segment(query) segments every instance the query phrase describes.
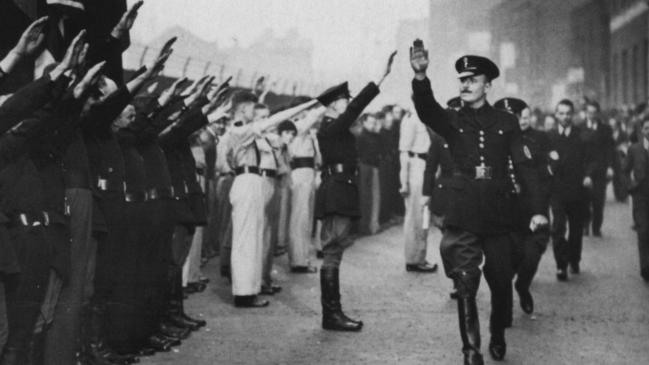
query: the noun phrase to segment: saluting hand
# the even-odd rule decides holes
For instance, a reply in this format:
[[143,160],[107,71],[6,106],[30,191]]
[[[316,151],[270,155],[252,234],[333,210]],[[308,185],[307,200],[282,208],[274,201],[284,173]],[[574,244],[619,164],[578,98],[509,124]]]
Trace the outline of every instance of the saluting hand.
[[390,55],[388,59],[386,67],[378,83],[377,82],[377,86],[380,86],[387,76],[390,74],[393,62],[395,57],[397,53],[397,49],[390,54]]
[[19,57],[28,56],[33,56],[42,44],[45,38],[44,29],[48,19],[48,17],[42,17],[31,24],[22,34],[18,42],[14,47],[12,51]]
[[144,1],[141,0],[137,2],[130,8],[125,12],[118,23],[113,29],[111,33],[112,36],[117,39],[122,39],[126,34],[132,27],[136,18],[137,18],[139,8],[142,6]]
[[428,50],[422,47],[421,48],[417,47],[410,47],[410,60],[411,66],[413,70],[416,74],[425,74],[426,71],[429,64],[428,54]]
[[85,58],[87,54],[88,45],[85,41],[86,30],[82,30],[73,40],[68,47],[61,62],[50,72],[50,78],[55,81],[61,74],[67,71],[73,71],[75,72],[79,70],[85,61]]
[[102,70],[106,63],[106,61],[102,61],[90,68],[85,75],[78,84],[74,87],[73,94],[76,99],[81,99],[91,87],[95,85],[99,79]]
[[171,98],[180,95],[180,88],[179,86],[183,83],[187,81],[187,77],[183,77],[176,80],[169,88],[162,92],[158,100],[159,105],[164,107],[171,99]]

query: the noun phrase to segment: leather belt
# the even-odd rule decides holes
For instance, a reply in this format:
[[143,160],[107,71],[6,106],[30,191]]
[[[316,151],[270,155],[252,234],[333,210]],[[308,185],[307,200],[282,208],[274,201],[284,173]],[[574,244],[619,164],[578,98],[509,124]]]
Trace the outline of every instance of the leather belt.
[[475,170],[469,170],[465,169],[453,172],[456,175],[461,175],[466,176],[472,179],[481,180],[491,180],[494,178],[493,173],[493,168],[490,166],[479,165],[481,166],[475,166]]
[[146,201],[146,193],[144,192],[125,192],[124,196],[126,202],[142,202]]
[[290,164],[292,169],[303,168],[315,168],[315,159],[312,157],[295,157],[297,158],[293,158]]
[[31,227],[40,226],[49,226],[50,222],[49,214],[45,211],[42,211],[35,214],[23,213],[19,213],[12,216],[11,222],[13,226],[26,226],[24,227],[33,226]]
[[424,153],[417,153],[410,151],[408,151],[408,156],[412,158],[416,157],[421,159],[423,160],[427,160],[428,156],[428,154]]
[[167,188],[160,188],[162,189],[154,188],[149,189],[145,192],[146,200],[148,201],[150,200],[169,199],[174,197],[174,189],[173,187],[169,187]]
[[241,167],[235,168],[234,173],[235,171],[235,175],[239,175],[248,173],[260,175],[260,170],[258,167],[254,166],[243,166]]
[[273,169],[261,169],[260,171],[260,175],[266,177],[273,178],[277,177],[277,170]]
[[322,172],[326,175],[333,175],[339,173],[344,173],[357,174],[357,168],[354,166],[346,166],[343,164],[337,163],[339,164],[326,165],[328,166],[323,167]]

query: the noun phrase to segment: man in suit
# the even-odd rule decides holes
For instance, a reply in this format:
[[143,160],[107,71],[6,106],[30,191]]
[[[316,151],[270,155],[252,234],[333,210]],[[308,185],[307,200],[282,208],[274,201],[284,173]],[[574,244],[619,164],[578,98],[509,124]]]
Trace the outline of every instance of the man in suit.
[[580,132],[580,138],[584,142],[586,150],[586,157],[588,161],[593,167],[590,176],[593,184],[592,189],[589,190],[587,210],[590,214],[585,217],[586,221],[583,233],[588,234],[589,227],[592,223],[592,234],[596,237],[601,237],[601,228],[603,221],[603,215],[607,183],[613,176],[613,164],[615,157],[615,144],[611,127],[607,124],[601,122],[599,118],[600,108],[599,104],[595,101],[588,101],[585,109],[586,120]]
[[[508,167],[510,159],[522,181],[529,181],[531,193],[537,192],[533,174],[528,174],[525,164],[531,159],[525,154],[518,122],[513,115],[493,108],[488,103],[486,99],[492,80],[499,76],[499,69],[492,61],[484,57],[468,55],[458,59],[455,65],[460,83],[460,95],[465,105],[458,112],[444,109],[435,99],[426,71],[428,64],[428,53],[420,40],[416,40],[411,51],[411,65],[416,76],[412,82],[414,104],[421,121],[443,137],[448,142],[455,169],[450,183],[450,202],[445,219],[445,229],[440,249],[446,274],[454,280],[458,293],[458,314],[465,364],[484,364],[480,349],[480,338],[476,296],[481,275],[480,265],[485,257],[484,273],[491,292],[492,311],[490,321],[491,339],[488,350],[495,360],[502,360],[506,354],[505,331],[508,313],[507,308],[512,276],[511,240],[509,234],[513,231],[514,219],[511,208],[513,201]],[[534,207],[530,224],[539,226],[547,223],[542,207]]]
[[[562,282],[567,280],[567,268],[569,264],[573,274],[579,274],[582,246],[582,236],[583,226],[587,212],[587,189],[592,188],[593,184],[592,176],[593,166],[588,159],[585,142],[580,138],[580,131],[573,123],[574,104],[568,100],[561,100],[556,107],[555,114],[558,124],[557,130],[550,132],[550,152],[551,166],[554,177],[551,198],[551,205],[553,216],[552,234],[553,248],[557,269],[557,279]],[[567,222],[569,226],[568,240],[565,238]]]
[[322,326],[326,330],[347,331],[360,331],[364,323],[349,318],[343,313],[340,302],[339,279],[339,269],[344,250],[354,243],[349,234],[353,220],[360,216],[357,180],[357,165],[358,155],[355,138],[349,129],[364,109],[379,93],[379,87],[390,71],[395,52],[391,56],[385,72],[378,83],[371,82],[349,103],[349,91],[346,82],[330,89],[321,94],[318,99],[327,109],[317,136],[323,160],[322,182],[317,191],[315,216],[323,221],[322,226],[323,263],[320,271],[321,285],[321,300],[323,309]]
[[627,174],[631,174],[632,179],[629,185],[629,192],[631,193],[633,202],[633,217],[638,238],[638,244],[641,275],[644,280],[649,282],[649,119],[645,119],[642,123],[641,133],[643,138],[634,144],[629,148],[627,157],[623,165],[623,171]]
[[524,100],[513,98],[505,98],[495,102],[494,107],[507,111],[515,115],[518,119],[527,153],[531,156],[531,167],[537,175],[538,184],[537,188],[541,189],[541,194],[531,194],[529,187],[521,184],[512,177],[517,194],[518,224],[516,230],[513,234],[514,240],[513,244],[515,256],[515,271],[516,277],[515,288],[519,295],[521,307],[525,313],[531,314],[534,309],[533,297],[529,291],[533,279],[535,275],[541,258],[546,249],[551,234],[547,226],[533,230],[528,224],[532,215],[531,209],[537,204],[530,199],[537,197],[541,199],[539,203],[547,214],[549,209],[551,174],[549,168],[549,140],[546,133],[533,128],[531,122],[531,110]]

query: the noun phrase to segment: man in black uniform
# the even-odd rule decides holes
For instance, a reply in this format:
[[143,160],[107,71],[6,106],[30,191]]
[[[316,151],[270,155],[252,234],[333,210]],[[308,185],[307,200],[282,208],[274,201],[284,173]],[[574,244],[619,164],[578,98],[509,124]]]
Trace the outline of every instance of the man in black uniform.
[[603,221],[603,215],[607,183],[613,176],[613,163],[616,157],[615,144],[613,137],[612,128],[607,124],[601,122],[598,115],[600,111],[600,105],[595,101],[588,101],[586,105],[586,120],[580,131],[580,138],[584,142],[586,150],[586,157],[589,163],[593,168],[589,175],[592,181],[592,188],[589,190],[587,212],[586,220],[583,233],[588,234],[589,225],[592,224],[592,234],[596,237],[601,237],[601,228]]
[[[481,277],[480,264],[485,256],[484,273],[491,292],[492,309],[490,321],[491,340],[489,346],[490,353],[495,360],[502,360],[506,354],[505,329],[507,322],[508,291],[511,287],[512,267],[510,234],[513,228],[511,183],[508,177],[508,159],[512,160],[522,180],[530,182],[531,191],[535,191],[534,176],[523,167],[528,159],[524,156],[520,129],[515,117],[505,112],[494,109],[486,102],[486,95],[491,87],[491,81],[500,75],[498,68],[491,60],[477,56],[463,56],[455,64],[460,80],[460,95],[465,105],[458,112],[444,109],[435,99],[426,72],[428,65],[428,55],[420,40],[416,40],[411,51],[411,65],[416,74],[413,83],[413,100],[421,121],[443,137],[448,142],[455,169],[449,184],[449,205],[445,219],[445,229],[440,249],[446,273],[455,283],[458,293],[458,312],[465,364],[484,364],[480,349],[479,323],[475,298]],[[540,225],[548,223],[541,207],[535,207],[531,224]]]
[[339,268],[344,250],[354,242],[349,236],[352,220],[359,217],[359,199],[357,183],[357,168],[358,158],[355,139],[349,128],[365,108],[379,92],[379,87],[390,71],[395,51],[390,57],[386,70],[377,84],[371,82],[350,102],[348,102],[349,94],[347,82],[325,91],[317,100],[328,108],[317,136],[323,161],[322,180],[316,195],[316,218],[322,219],[323,263],[321,269],[321,300],[323,308],[322,328],[330,330],[347,331],[361,331],[363,323],[349,318],[342,312],[339,288]]
[[523,100],[515,98],[505,98],[495,102],[494,107],[512,113],[518,118],[524,142],[524,153],[532,156],[531,164],[539,182],[537,189],[542,189],[540,194],[531,194],[529,187],[519,184],[513,176],[517,196],[518,220],[516,230],[513,234],[514,240],[513,244],[515,260],[515,273],[517,277],[515,284],[515,288],[519,295],[521,308],[526,313],[531,314],[534,309],[533,297],[529,291],[530,286],[538,267],[542,255],[545,251],[549,241],[550,233],[547,226],[534,230],[528,225],[533,213],[530,209],[538,205],[530,200],[537,197],[543,200],[539,203],[544,209],[546,215],[549,208],[551,173],[549,162],[549,140],[546,133],[532,128],[531,123],[531,110]]
[[[551,165],[554,177],[552,186],[551,201],[551,206],[553,218],[552,227],[552,234],[553,248],[557,269],[557,279],[565,282],[568,278],[566,268],[570,265],[572,274],[579,274],[582,246],[582,236],[583,226],[587,212],[587,189],[592,188],[593,182],[591,177],[594,166],[588,161],[585,144],[580,137],[580,129],[572,124],[572,119],[574,108],[573,102],[563,99],[556,107],[555,116],[558,122],[558,128],[550,133],[550,153]],[[567,222],[569,226],[568,240],[565,238]]]

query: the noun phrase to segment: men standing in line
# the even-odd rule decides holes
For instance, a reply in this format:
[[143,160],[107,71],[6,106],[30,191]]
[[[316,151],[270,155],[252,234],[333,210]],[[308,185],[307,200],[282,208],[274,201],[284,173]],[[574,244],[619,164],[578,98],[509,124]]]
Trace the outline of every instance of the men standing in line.
[[322,182],[318,189],[316,199],[316,218],[322,219],[323,262],[320,273],[321,285],[321,299],[323,310],[322,327],[329,330],[348,331],[360,331],[364,323],[349,318],[344,314],[340,303],[339,270],[344,250],[354,243],[349,234],[353,219],[360,217],[357,182],[357,154],[355,138],[349,129],[364,109],[378,94],[380,85],[390,72],[396,50],[390,57],[385,71],[377,83],[370,83],[349,103],[349,91],[346,82],[322,93],[317,99],[328,108],[317,136],[323,160]]
[[[580,137],[580,129],[573,125],[574,104],[570,101],[564,99],[558,103],[555,114],[558,124],[558,128],[550,133],[550,151],[551,167],[554,175],[551,197],[551,206],[553,218],[552,227],[552,241],[557,270],[556,276],[559,281],[566,281],[568,277],[567,270],[569,264],[573,274],[578,274],[580,270],[583,226],[587,212],[587,189],[592,188],[593,184],[591,176],[594,168],[588,160],[585,144]],[[569,227],[568,238],[566,241],[566,223]]]
[[615,146],[611,127],[599,119],[600,107],[596,101],[587,101],[585,110],[586,120],[580,131],[580,138],[584,142],[586,150],[586,158],[593,168],[589,175],[592,181],[592,188],[588,191],[587,215],[583,233],[588,234],[590,225],[592,224],[592,234],[596,237],[602,237],[601,228],[603,221],[603,214],[606,195],[606,189],[608,181],[613,178],[613,162],[616,157]]
[[[491,81],[499,76],[499,69],[491,60],[478,56],[465,56],[458,59],[455,65],[460,81],[460,96],[466,105],[458,112],[446,110],[435,100],[426,72],[428,65],[428,53],[420,40],[416,40],[411,51],[411,65],[415,73],[415,78],[412,82],[413,100],[421,121],[443,137],[448,142],[455,169],[450,185],[450,203],[445,219],[445,229],[440,249],[447,275],[454,280],[458,293],[458,313],[465,364],[484,364],[480,349],[480,337],[478,315],[475,298],[481,275],[480,266],[484,255],[484,270],[486,279],[491,291],[492,308],[490,322],[491,338],[488,351],[495,360],[502,360],[506,354],[505,331],[507,323],[507,296],[510,292],[512,275],[511,240],[509,235],[513,228],[511,184],[509,180],[508,163],[510,158],[522,180],[530,181],[530,191],[535,191],[536,186],[532,175],[523,168],[528,159],[524,153],[518,123],[512,115],[495,109],[487,103],[486,96],[492,85]],[[534,207],[531,224],[536,225],[548,224],[541,207]]]
[[514,239],[515,269],[516,278],[515,287],[520,299],[520,306],[525,313],[531,314],[534,309],[533,297],[529,291],[531,283],[536,273],[541,258],[546,249],[550,236],[549,227],[540,227],[534,231],[528,224],[532,214],[531,209],[536,205],[529,200],[538,195],[547,216],[549,208],[551,173],[549,162],[549,140],[546,133],[534,129],[531,124],[531,110],[524,101],[516,98],[505,98],[495,102],[494,107],[512,113],[518,118],[524,144],[526,148],[525,153],[529,153],[532,158],[531,166],[538,175],[538,189],[541,189],[541,194],[531,194],[528,186],[524,186],[515,181],[517,195],[518,226],[513,235]]
[[270,302],[258,298],[261,288],[262,274],[264,214],[265,201],[263,191],[263,180],[260,169],[260,153],[256,140],[266,131],[276,126],[281,122],[314,105],[317,101],[311,101],[273,115],[267,118],[254,122],[254,107],[257,101],[256,96],[246,92],[240,92],[233,96],[233,121],[227,153],[231,165],[236,175],[230,193],[230,201],[232,205],[232,216],[233,232],[231,258],[231,274],[234,303],[238,307],[266,307]]
[[641,124],[641,130],[642,138],[628,149],[628,154],[623,166],[623,171],[627,174],[631,174],[632,179],[628,189],[632,196],[633,206],[633,217],[638,238],[638,245],[640,268],[640,272],[643,279],[649,283],[649,119],[645,119]]
[[428,209],[420,204],[422,199],[424,176],[430,143],[430,138],[426,126],[418,121],[413,114],[403,119],[400,126],[400,138],[399,142],[400,160],[400,180],[401,184],[400,191],[404,199],[406,211],[403,228],[404,230],[406,271],[413,272],[433,273],[437,271],[437,265],[426,262],[427,246],[427,236],[428,230],[424,228],[423,209]]
[[[290,192],[291,202],[289,224],[289,239],[288,252],[290,269],[292,273],[316,273],[318,269],[310,265],[309,261],[312,253],[314,245],[312,236],[314,216],[316,167],[319,163],[319,157],[316,137],[311,132],[314,125],[319,119],[324,111],[323,107],[312,110],[308,114],[295,117],[296,135],[290,144],[288,150],[290,158],[291,172],[291,180]],[[291,105],[305,101],[302,99],[297,99]]]

